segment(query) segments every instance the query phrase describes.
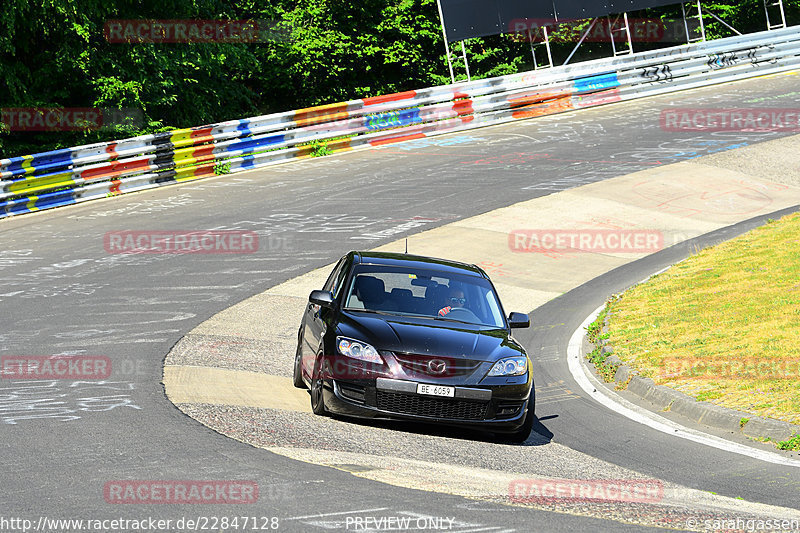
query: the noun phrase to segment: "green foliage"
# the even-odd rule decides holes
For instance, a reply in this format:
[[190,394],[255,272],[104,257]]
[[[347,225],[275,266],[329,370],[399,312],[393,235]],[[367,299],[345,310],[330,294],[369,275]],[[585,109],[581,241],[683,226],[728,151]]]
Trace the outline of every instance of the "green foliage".
[[587,355],[587,359],[594,365],[597,372],[603,379],[607,383],[614,381],[614,378],[619,367],[619,365],[611,364],[607,362],[607,355],[602,353],[600,345],[598,345],[594,350]]
[[791,450],[796,451],[800,450],[800,434],[796,434],[790,439],[786,441],[782,441],[775,444],[780,450]]
[[108,42],[103,35],[104,22],[113,19],[172,18],[225,19],[225,2],[198,0],[191,2],[143,0],[139,2],[103,2],[96,0],[45,0],[41,2],[6,0],[0,19],[0,107],[60,107],[129,109],[140,110],[144,120],[137,124],[94,131],[17,133],[7,139],[8,156],[59,148],[158,131],[165,126],[184,127],[257,114],[259,94],[251,88],[250,73],[258,67],[258,59],[252,48],[238,44],[133,44]]
[[225,175],[231,173],[231,164],[223,161],[220,161],[215,164],[214,169],[214,175]]
[[[116,2],[96,0],[4,0],[0,9],[0,108],[49,107],[132,109],[141,113],[141,120],[98,130],[25,133],[0,131],[0,158],[198,125],[448,83],[449,79],[436,0],[123,0]],[[106,21],[130,19],[275,20],[290,38],[274,38],[255,43],[183,43],[139,44],[107,42],[103,32]],[[496,76],[532,69],[530,45],[503,35],[466,41],[466,53],[473,79]],[[744,33],[765,29],[761,0],[703,2],[705,7]],[[582,44],[573,62],[611,55],[609,42]],[[555,64],[562,63],[575,47],[575,37],[552,45]],[[630,17],[680,17],[680,6],[630,13]],[[460,44],[455,44],[452,51],[457,79],[466,79]],[[709,38],[728,36],[732,32],[707,16]],[[788,22],[800,22],[800,0],[786,1]],[[640,45],[637,50],[662,45]]]
[[327,156],[333,154],[333,151],[328,147],[328,143],[323,141],[313,141],[310,146],[311,146],[311,150],[310,155],[313,157],[322,157]]
[[600,339],[607,339],[609,335],[601,333],[607,315],[614,299],[612,298],[592,323],[587,326],[587,337],[590,342],[595,344],[595,348],[585,356],[594,365],[597,372],[603,379],[607,383],[612,382],[620,365],[611,364],[607,362],[608,355],[602,352],[602,345],[599,343]]
[[594,321],[587,326],[587,336],[590,342],[595,343],[597,342],[601,333],[604,322],[606,317],[608,313],[608,306],[603,308],[603,309]]
[[291,30],[291,42],[279,42],[272,50],[264,50],[262,77],[269,77],[277,107],[284,109],[325,104],[413,89],[445,83],[447,70],[436,0],[363,0],[355,3],[338,0],[302,0],[280,10],[282,18]]

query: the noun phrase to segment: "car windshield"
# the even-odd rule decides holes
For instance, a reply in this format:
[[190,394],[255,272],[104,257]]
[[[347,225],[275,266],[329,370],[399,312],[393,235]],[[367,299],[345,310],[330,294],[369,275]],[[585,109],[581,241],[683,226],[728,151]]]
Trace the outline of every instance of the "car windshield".
[[500,304],[492,285],[485,278],[454,273],[386,266],[363,265],[357,268],[349,286],[345,301],[345,309],[358,310],[395,315],[417,316],[446,321],[451,321],[500,328],[504,328],[505,324]]

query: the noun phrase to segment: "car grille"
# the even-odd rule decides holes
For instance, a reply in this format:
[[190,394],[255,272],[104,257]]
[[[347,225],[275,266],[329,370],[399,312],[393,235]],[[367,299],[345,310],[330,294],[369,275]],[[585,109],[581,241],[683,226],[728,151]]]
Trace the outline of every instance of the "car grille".
[[[400,353],[394,353],[395,358],[405,371],[415,373],[439,377],[447,377],[468,375],[474,372],[482,362],[470,360],[447,357],[441,357],[429,355],[423,355]],[[446,362],[446,368],[443,374],[435,374],[427,367],[430,360],[438,360]]]
[[416,395],[377,390],[377,406],[380,410],[402,414],[407,414],[438,418],[466,420],[485,420],[488,407],[488,403],[470,401],[432,398]]

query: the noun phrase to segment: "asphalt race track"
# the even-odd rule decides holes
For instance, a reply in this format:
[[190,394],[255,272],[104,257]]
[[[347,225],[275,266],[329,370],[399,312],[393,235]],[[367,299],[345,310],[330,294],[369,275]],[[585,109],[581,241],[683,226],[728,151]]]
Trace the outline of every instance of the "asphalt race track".
[[[648,528],[605,519],[485,502],[393,486],[354,477],[346,470],[321,467],[290,459],[228,439],[185,416],[165,398],[161,379],[163,356],[193,327],[232,304],[336,259],[351,249],[373,248],[406,235],[533,198],[641,170],[775,139],[780,133],[670,133],[659,129],[660,112],[667,107],[797,106],[797,75],[783,75],[411,142],[172,187],[0,221],[0,356],[92,355],[109,357],[114,371],[107,381],[0,380],[0,503],[0,530],[5,531],[1,519],[27,519],[41,530],[66,530],[39,519],[171,519],[170,531],[185,530],[175,525],[180,518],[257,516],[261,527],[277,516],[280,531],[354,530],[355,518],[377,513],[437,519],[455,518],[451,531],[638,531]],[[800,509],[800,470],[769,464],[693,444],[644,428],[577,394],[570,401],[542,405],[536,430],[543,437],[598,459],[671,482],[750,501]],[[623,267],[534,311],[534,328],[521,337],[546,381],[570,380],[564,359],[539,357],[556,345],[564,348],[574,329],[609,295],[685,256],[688,247],[678,247]],[[262,248],[254,255],[126,255],[106,253],[103,237],[110,230],[236,229],[258,232]],[[108,504],[103,487],[116,480],[254,480],[259,486],[259,503],[238,506]],[[702,240],[707,243],[746,229],[746,225]]]

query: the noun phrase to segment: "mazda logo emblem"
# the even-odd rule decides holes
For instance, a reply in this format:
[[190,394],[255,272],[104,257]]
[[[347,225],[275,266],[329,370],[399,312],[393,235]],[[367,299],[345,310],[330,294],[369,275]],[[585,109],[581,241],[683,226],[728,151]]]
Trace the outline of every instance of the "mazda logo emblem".
[[428,369],[431,374],[437,375],[441,375],[445,373],[447,367],[445,361],[438,359],[431,359],[427,364]]

